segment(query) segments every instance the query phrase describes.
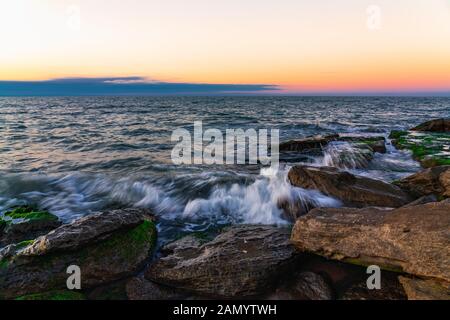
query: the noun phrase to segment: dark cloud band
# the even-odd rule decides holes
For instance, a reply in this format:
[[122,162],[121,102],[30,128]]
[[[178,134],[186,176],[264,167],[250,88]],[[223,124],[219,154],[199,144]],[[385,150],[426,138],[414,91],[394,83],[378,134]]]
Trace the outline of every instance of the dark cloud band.
[[275,85],[255,84],[208,84],[186,83],[176,83],[153,81],[138,77],[109,77],[107,78],[70,78],[39,81],[0,81],[0,96],[74,96],[117,95],[183,95],[234,94],[272,92],[279,90],[279,87]]

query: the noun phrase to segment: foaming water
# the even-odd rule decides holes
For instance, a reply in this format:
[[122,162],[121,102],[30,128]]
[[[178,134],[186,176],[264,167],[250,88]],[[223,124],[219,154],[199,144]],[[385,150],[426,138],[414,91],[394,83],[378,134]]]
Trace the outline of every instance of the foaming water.
[[[282,164],[278,170],[253,166],[177,166],[172,163],[170,155],[174,144],[171,140],[172,131],[181,127],[192,131],[194,121],[203,121],[203,129],[216,128],[224,132],[228,129],[280,129],[280,140],[296,139],[311,135],[340,133],[388,136],[390,130],[401,130],[433,118],[450,117],[450,98],[392,98],[278,97],[80,97],[76,98],[0,98],[0,212],[19,204],[34,204],[51,211],[67,222],[96,211],[110,208],[139,207],[151,208],[160,219],[160,230],[165,237],[170,238],[180,232],[208,229],[227,224],[244,223],[282,224],[288,223],[279,205],[284,203],[305,208],[320,206],[339,206],[340,202],[313,190],[305,190],[291,186],[287,179],[288,166]],[[369,162],[363,151],[353,148],[347,143],[332,143],[327,147],[323,156],[305,157],[290,162],[291,166],[305,160],[308,164],[333,166],[359,174],[387,181],[400,178],[419,170],[420,166],[411,157],[409,152],[399,151],[389,145],[386,154],[376,154]]]

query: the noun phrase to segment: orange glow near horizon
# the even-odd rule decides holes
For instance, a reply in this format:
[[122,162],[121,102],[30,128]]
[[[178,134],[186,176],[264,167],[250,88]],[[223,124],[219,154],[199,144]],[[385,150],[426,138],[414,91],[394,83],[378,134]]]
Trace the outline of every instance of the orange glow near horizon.
[[0,7],[0,35],[3,43],[0,52],[0,80],[42,80],[71,77],[111,77],[137,76],[168,82],[250,84],[277,84],[286,92],[407,91],[450,91],[450,0],[409,0],[387,1],[345,0],[341,1],[321,0],[313,2],[297,0],[267,1],[248,0],[244,2],[236,0],[222,1],[193,0],[188,2],[180,0],[123,1],[53,0],[17,0],[1,2]]

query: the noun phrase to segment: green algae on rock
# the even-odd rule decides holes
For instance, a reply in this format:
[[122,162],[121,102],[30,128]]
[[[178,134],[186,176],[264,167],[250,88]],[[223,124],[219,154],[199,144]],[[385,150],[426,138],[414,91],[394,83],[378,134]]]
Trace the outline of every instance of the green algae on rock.
[[450,133],[421,132],[411,131],[393,131],[390,136],[393,144],[396,148],[410,150],[412,153],[414,159],[420,162],[422,166],[426,168],[444,165],[450,165]]
[[58,217],[54,215],[47,211],[40,211],[30,206],[25,206],[21,207],[17,207],[12,210],[5,213],[4,216],[13,220],[15,220],[20,219],[25,221],[44,220],[57,221]]
[[145,263],[156,242],[156,227],[152,217],[146,209],[122,209],[103,212],[82,218],[68,225],[63,226],[44,236],[37,239],[25,248],[18,250],[1,263],[5,265],[0,269],[0,290],[5,297],[11,298],[37,292],[44,292],[65,289],[67,275],[66,270],[69,265],[78,265],[82,272],[82,286],[84,290],[115,281],[131,275],[139,270]]
[[47,211],[39,210],[30,206],[23,206],[19,207],[16,207],[0,216],[0,248],[7,245],[36,238],[47,233],[61,225],[61,221],[59,221],[58,217]]

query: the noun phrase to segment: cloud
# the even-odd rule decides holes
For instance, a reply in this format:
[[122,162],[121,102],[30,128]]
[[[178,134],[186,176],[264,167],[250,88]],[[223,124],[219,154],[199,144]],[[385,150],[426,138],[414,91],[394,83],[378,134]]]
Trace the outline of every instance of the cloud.
[[80,96],[113,95],[123,96],[130,95],[209,95],[232,94],[252,94],[278,91],[280,89],[277,85],[255,84],[212,84],[190,83],[180,83],[162,82],[148,79],[141,77],[106,77],[102,78],[68,78],[38,81],[0,81],[0,96]]

